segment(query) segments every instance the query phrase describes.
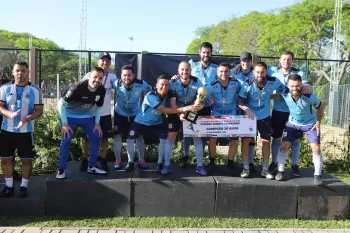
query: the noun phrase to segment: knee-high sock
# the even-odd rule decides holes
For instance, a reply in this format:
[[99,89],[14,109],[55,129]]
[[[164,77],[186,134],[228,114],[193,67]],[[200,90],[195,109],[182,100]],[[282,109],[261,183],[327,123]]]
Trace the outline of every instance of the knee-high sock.
[[248,159],[249,163],[253,163],[254,159],[255,147],[255,143],[253,144],[249,144],[249,152]]
[[116,135],[114,138],[114,151],[116,160],[122,161],[121,160],[121,155],[122,143],[122,139],[121,135]]
[[184,156],[188,156],[189,155],[189,151],[192,138],[188,137],[184,137],[183,140],[183,144]]
[[127,150],[128,158],[128,162],[132,162],[133,164],[134,160],[134,155],[135,151],[134,144],[134,139],[127,139]]
[[164,139],[159,139],[160,143],[159,141],[158,154],[158,163],[163,163],[164,157],[165,148],[165,144],[166,140]]
[[139,162],[140,161],[144,160],[144,155],[145,147],[144,140],[143,136],[138,136],[140,137],[136,139],[136,147],[138,151],[139,158]]
[[293,141],[291,144],[292,160],[292,165],[298,165],[299,154],[300,152],[300,147],[301,145],[300,140],[295,140],[297,141]]
[[194,140],[194,147],[196,156],[197,166],[203,166],[203,149],[202,140]]
[[321,153],[319,154],[313,154],[313,161],[315,170],[314,175],[321,175],[322,171],[322,166],[323,164],[322,159],[322,155]]
[[279,155],[280,148],[281,144],[281,140],[272,140],[272,162],[276,164],[277,162],[277,158]]
[[286,160],[288,155],[288,152],[285,152],[279,151],[278,158],[278,171],[284,172]]
[[166,140],[165,144],[164,157],[164,165],[169,166],[170,164],[171,159],[171,155],[173,151],[174,147],[174,140]]

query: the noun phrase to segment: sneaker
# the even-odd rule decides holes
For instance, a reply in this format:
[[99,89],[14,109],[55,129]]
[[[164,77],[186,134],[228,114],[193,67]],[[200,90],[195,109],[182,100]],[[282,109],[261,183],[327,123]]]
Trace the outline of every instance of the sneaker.
[[183,168],[189,167],[188,166],[188,161],[189,157],[188,156],[184,156],[181,161],[180,163],[180,167]]
[[16,196],[18,198],[23,198],[27,197],[28,193],[27,192],[27,188],[23,186],[21,186],[18,190],[18,192]]
[[161,173],[160,171],[161,175],[165,175],[170,173],[171,172],[170,165],[164,165],[164,166],[161,171]]
[[196,173],[200,174],[202,176],[207,176],[208,174],[206,170],[203,166],[197,166],[196,169]]
[[125,172],[130,172],[134,170],[134,163],[132,162],[128,162],[128,163],[125,168]]
[[243,168],[243,169],[240,175],[242,178],[246,178],[249,177],[250,173],[250,170],[248,169]]
[[146,160],[142,160],[138,162],[138,167],[141,169],[148,169],[149,168],[146,162],[144,161]]
[[65,171],[63,169],[59,169],[57,172],[56,179],[65,179],[66,177]]
[[107,173],[107,172],[103,170],[96,167],[89,167],[87,171],[89,174],[104,175],[108,174]]
[[272,174],[276,172],[277,170],[277,164],[272,162],[269,166],[268,168],[268,172]]
[[249,168],[250,172],[255,173],[256,173],[255,167],[253,163],[249,163]]
[[86,170],[87,172],[88,166],[88,159],[87,158],[83,158],[83,161],[82,159],[79,171],[85,172]]
[[100,163],[100,169],[101,169],[107,172],[109,169],[107,162],[105,158],[101,158]]
[[300,173],[298,165],[293,165],[292,168],[292,172],[293,176],[298,177],[300,177]]
[[120,161],[118,160],[116,160],[114,165],[114,169],[117,170],[119,170],[121,168]]
[[279,181],[285,180],[284,179],[284,172],[280,171],[278,171],[277,175],[275,177],[276,180]]
[[157,172],[160,173],[161,173],[161,171],[163,168],[163,163],[157,163],[156,168]]
[[11,197],[14,193],[14,188],[12,187],[5,186],[2,190],[0,194],[0,198],[6,198]]
[[13,179],[17,181],[20,181],[22,178],[20,174],[14,169],[13,172]]
[[265,177],[267,177],[265,178],[270,180],[274,178],[274,176],[267,170],[269,169],[263,169],[261,173],[261,176]]
[[323,184],[323,182],[320,175],[315,175],[314,178],[314,184],[318,186],[324,185]]

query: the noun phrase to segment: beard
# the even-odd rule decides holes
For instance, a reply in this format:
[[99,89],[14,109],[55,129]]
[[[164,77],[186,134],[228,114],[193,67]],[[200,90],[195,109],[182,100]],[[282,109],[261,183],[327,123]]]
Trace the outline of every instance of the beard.
[[203,57],[201,60],[202,62],[208,64],[210,61],[210,57]]
[[133,81],[129,81],[128,83],[125,82],[123,83],[126,88],[130,88],[133,84]]

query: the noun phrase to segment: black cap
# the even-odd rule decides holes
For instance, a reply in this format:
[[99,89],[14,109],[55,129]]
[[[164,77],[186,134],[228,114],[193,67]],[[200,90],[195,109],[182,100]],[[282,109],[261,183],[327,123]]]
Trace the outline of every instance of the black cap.
[[103,59],[101,58],[106,57],[110,60],[111,60],[111,58],[110,54],[106,52],[103,52],[99,54],[99,59]]
[[245,59],[252,60],[252,56],[251,53],[247,52],[243,52],[240,58],[241,62],[242,61]]

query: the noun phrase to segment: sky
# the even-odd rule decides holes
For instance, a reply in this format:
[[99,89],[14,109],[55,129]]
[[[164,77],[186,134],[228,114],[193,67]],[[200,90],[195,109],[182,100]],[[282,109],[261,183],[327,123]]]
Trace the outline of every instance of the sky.
[[[98,51],[131,51],[138,52],[143,51],[165,53],[185,53],[188,46],[195,37],[195,30],[200,27],[218,23],[223,20],[227,20],[235,16],[245,15],[252,11],[264,12],[292,5],[300,1],[294,0],[225,0],[217,1],[201,0],[179,0],[175,1],[161,0],[123,0],[87,0],[86,37],[86,49]],[[25,32],[37,37],[51,40],[65,49],[79,49],[80,39],[80,0],[0,0],[2,10],[1,12],[0,29],[15,32]],[[129,37],[135,38],[132,42]]]

